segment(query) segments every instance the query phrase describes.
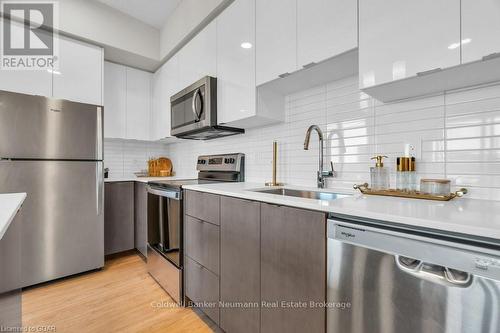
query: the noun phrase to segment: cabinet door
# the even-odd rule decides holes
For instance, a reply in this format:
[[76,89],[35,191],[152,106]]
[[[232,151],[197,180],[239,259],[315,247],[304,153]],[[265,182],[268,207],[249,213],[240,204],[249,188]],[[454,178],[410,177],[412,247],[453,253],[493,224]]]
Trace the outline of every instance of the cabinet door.
[[184,223],[185,241],[185,255],[188,256],[218,276],[220,273],[220,231],[219,226],[185,215]]
[[347,0],[297,0],[297,40],[298,62],[299,68],[311,63],[321,61],[357,47],[357,1]]
[[256,304],[256,307],[220,307],[220,327],[227,332],[258,332],[260,319],[260,203],[227,197],[221,197],[221,257],[220,296],[222,302]]
[[219,278],[215,274],[187,256],[185,256],[184,270],[185,296],[195,303],[195,306],[199,308],[218,325],[219,323]]
[[151,105],[151,86],[152,74],[150,73],[130,68],[127,67],[126,74],[127,78],[126,97],[126,139],[145,140],[150,140],[150,127]]
[[193,39],[180,50],[178,54],[179,58],[179,65],[181,89],[195,82],[205,76],[216,76],[216,25],[214,21],[197,34]]
[[462,63],[465,63],[481,59],[485,56],[500,52],[500,25],[500,1],[496,0],[462,0]]
[[124,139],[126,134],[126,67],[108,62],[105,62],[104,67],[104,138],[119,138]]
[[53,72],[53,94],[55,98],[65,99],[78,102],[98,105],[102,105],[102,99],[103,57],[103,52],[102,48],[66,38],[67,37],[59,37],[59,58],[54,64],[55,68]]
[[151,131],[150,135],[150,139],[154,141],[161,139],[162,131],[162,115],[163,108],[161,96],[163,94],[164,88],[163,80],[162,75],[163,67],[157,71],[153,74],[152,79],[152,97],[151,122],[150,127]]
[[420,73],[439,68],[446,68],[460,64],[460,46],[453,48],[453,45],[460,42],[460,0],[424,0],[420,1],[400,0],[359,0],[359,63],[360,87],[364,88],[414,76]]
[[325,332],[326,311],[324,307],[311,308],[308,302],[326,302],[326,218],[324,213],[303,210],[266,204],[261,204],[261,290],[262,304],[272,304],[276,301],[280,306],[283,302],[306,302],[307,307],[289,308],[281,306],[275,308],[269,307],[263,307],[261,313],[261,332]]
[[297,52],[296,47],[297,39],[296,28],[297,24],[296,15],[296,2],[289,0],[256,0],[256,41],[258,45],[256,52],[256,81],[257,85],[265,83],[278,78],[281,74],[294,72],[297,68]]
[[160,104],[163,108],[161,120],[164,125],[162,125],[163,131],[160,131],[165,138],[171,137],[171,107],[170,98],[184,88],[179,86],[179,64],[177,55],[170,59],[164,64],[162,72],[162,83],[164,91],[160,94],[161,98]]
[[134,244],[136,249],[145,257],[147,257],[147,235],[148,203],[148,199],[147,184],[139,182],[134,183],[134,216],[135,214],[134,223]]
[[117,182],[115,183],[106,183],[105,188],[104,241],[105,255],[126,251],[134,248],[134,182]]
[[255,0],[239,0],[231,4],[217,19],[217,67],[218,123],[227,123],[256,115],[256,108],[255,61]]
[[201,220],[209,222],[219,226],[220,223],[220,196],[213,194],[194,191],[185,191],[185,212],[186,214]]
[[170,97],[176,93],[177,93],[178,77],[178,68],[177,57],[173,57],[166,62],[153,76],[153,104],[151,121],[152,137],[153,140],[158,140],[171,137],[170,133],[171,127]]
[[[33,95],[38,95],[48,97],[52,97],[52,70],[12,70],[0,69],[0,90],[15,92]],[[24,29],[21,24],[14,22],[10,22],[11,26],[11,32],[13,40],[21,37],[24,33]],[[0,17],[0,23],[2,27],[4,23],[4,19]]]

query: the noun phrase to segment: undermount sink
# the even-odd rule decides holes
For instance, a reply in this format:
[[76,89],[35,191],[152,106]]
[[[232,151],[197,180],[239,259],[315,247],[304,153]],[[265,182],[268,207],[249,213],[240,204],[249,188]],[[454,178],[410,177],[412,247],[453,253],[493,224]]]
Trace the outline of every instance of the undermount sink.
[[328,192],[298,190],[282,188],[272,188],[270,189],[265,189],[251,190],[254,192],[264,193],[271,194],[296,197],[313,199],[322,200],[333,200],[350,196],[350,195]]

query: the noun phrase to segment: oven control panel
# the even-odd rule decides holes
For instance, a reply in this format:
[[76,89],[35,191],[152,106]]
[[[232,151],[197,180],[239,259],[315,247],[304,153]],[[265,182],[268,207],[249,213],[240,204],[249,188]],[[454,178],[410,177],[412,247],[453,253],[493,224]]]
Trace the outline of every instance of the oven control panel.
[[197,171],[227,171],[240,172],[243,165],[244,154],[240,153],[233,154],[211,155],[203,156],[199,156],[197,162]]

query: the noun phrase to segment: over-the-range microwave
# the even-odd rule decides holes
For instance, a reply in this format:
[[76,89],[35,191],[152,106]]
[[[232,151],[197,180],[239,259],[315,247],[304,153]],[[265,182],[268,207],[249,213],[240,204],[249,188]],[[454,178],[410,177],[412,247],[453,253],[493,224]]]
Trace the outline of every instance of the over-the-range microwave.
[[171,97],[171,134],[179,138],[187,139],[204,140],[244,133],[243,129],[221,126],[217,125],[217,78],[206,76]]

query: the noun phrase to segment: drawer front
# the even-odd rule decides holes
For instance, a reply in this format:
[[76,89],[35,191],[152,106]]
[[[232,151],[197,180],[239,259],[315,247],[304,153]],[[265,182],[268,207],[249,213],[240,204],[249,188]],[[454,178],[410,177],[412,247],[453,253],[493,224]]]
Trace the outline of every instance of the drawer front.
[[219,243],[220,245],[219,227],[213,224],[199,220],[190,216],[185,215],[185,253],[218,276],[219,274]]
[[185,256],[185,295],[194,302],[199,304],[203,303],[207,306],[199,306],[200,309],[218,325],[219,323],[219,278],[214,274],[187,256]]
[[185,208],[186,214],[199,219],[205,221],[218,225],[221,223],[219,222],[220,216],[220,196],[212,194],[193,191],[186,191],[186,196],[185,200],[186,204]]

